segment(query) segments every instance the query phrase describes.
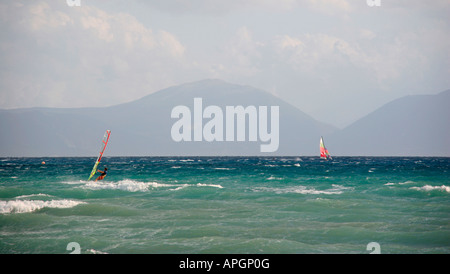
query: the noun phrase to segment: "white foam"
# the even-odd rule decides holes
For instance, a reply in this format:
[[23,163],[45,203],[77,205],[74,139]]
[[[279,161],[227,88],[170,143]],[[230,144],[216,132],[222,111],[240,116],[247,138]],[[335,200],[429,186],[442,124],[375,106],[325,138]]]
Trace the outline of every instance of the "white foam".
[[72,200],[62,199],[64,200],[52,200],[48,201],[36,200],[20,200],[4,201],[0,201],[0,214],[21,213],[27,213],[36,211],[46,207],[51,208],[69,208],[74,207],[80,204],[83,204],[84,202]]
[[346,190],[351,189],[353,188],[336,185],[332,185],[332,189],[322,190],[318,190],[312,187],[301,186],[297,186],[282,188],[271,188],[263,187],[255,188],[255,191],[269,191],[274,192],[278,194],[292,193],[305,194],[311,194],[316,195],[321,194],[332,195],[341,194]]
[[220,185],[214,184],[206,184],[199,183],[196,185],[202,187],[204,186],[209,187],[224,188]]
[[394,183],[390,182],[383,185],[385,185],[390,186],[398,184],[398,185],[402,185],[416,183],[413,181],[406,181],[404,182]]
[[88,181],[80,180],[78,181],[66,181],[61,183],[66,184],[73,185],[78,184],[84,184]]
[[422,187],[413,187],[409,188],[412,189],[420,191],[425,191],[427,192],[435,190],[446,192],[450,193],[450,187],[448,186],[443,185],[441,186],[434,186],[426,185]]
[[93,249],[87,249],[88,254],[89,253],[96,254],[109,254],[109,253]]
[[174,191],[175,190],[180,190],[186,187],[197,186],[205,187],[203,186],[211,187],[224,188],[220,185],[214,184],[205,184],[199,183],[195,185],[191,184],[169,184],[153,182],[141,182],[127,179],[116,182],[107,182],[103,181],[99,182],[87,182],[82,188],[94,190],[119,190],[133,192],[144,192],[148,191],[152,188],[171,188],[175,187]]
[[175,191],[183,189],[187,187],[191,187],[195,186],[200,187],[209,187],[224,188],[220,185],[214,184],[207,184],[199,183],[195,185],[191,184],[187,184],[177,185],[176,184],[177,188],[171,190]]
[[87,182],[82,188],[94,190],[120,190],[132,192],[147,191],[151,187],[159,187],[163,185],[153,182],[142,182],[130,180],[126,179],[128,180],[124,180],[117,182],[107,182],[103,181],[99,182],[92,181],[94,182]]
[[409,184],[416,183],[413,181],[406,181],[402,183],[399,183],[399,185]]
[[33,197],[53,197],[53,196],[48,194],[38,193],[38,194],[22,195],[15,198],[17,199],[21,199]]

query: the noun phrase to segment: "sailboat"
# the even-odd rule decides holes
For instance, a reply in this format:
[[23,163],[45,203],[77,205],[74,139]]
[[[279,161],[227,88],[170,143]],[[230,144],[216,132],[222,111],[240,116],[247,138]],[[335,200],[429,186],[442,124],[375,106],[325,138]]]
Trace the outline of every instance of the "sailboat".
[[324,144],[323,139],[323,138],[321,135],[320,142],[320,158],[322,159],[324,159],[329,160],[327,159],[332,159],[332,158]]

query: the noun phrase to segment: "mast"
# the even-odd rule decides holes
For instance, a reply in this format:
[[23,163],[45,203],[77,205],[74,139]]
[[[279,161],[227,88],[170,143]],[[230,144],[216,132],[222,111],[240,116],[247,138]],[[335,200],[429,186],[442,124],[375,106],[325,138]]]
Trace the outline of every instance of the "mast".
[[101,160],[103,156],[103,154],[106,148],[111,132],[110,130],[106,130],[102,140],[102,143],[99,155],[93,168],[89,177],[88,181],[91,179],[96,172],[97,171],[97,167]]

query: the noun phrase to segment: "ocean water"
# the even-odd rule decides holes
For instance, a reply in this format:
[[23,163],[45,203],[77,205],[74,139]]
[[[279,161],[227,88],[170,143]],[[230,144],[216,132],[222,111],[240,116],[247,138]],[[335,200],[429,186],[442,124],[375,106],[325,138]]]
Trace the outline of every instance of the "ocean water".
[[[108,175],[102,182],[86,181],[96,158],[72,158],[0,158],[0,253],[122,253],[188,254],[219,253],[231,254],[242,253],[260,254],[335,253],[450,253],[450,158],[386,157],[336,157],[330,162],[313,157],[104,157],[98,168],[108,167]],[[376,248],[372,249],[370,243],[375,242]]]

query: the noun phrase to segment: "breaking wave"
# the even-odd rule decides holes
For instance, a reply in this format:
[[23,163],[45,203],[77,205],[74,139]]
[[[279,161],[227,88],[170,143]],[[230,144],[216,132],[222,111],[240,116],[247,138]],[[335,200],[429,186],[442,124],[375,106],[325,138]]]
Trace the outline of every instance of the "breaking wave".
[[354,188],[337,185],[333,184],[331,189],[321,190],[316,189],[312,187],[301,186],[297,186],[282,188],[260,187],[254,188],[254,191],[258,192],[259,191],[265,191],[274,192],[277,194],[293,193],[302,194],[311,194],[315,195],[322,194],[332,195],[341,194],[346,190],[351,190]]
[[[4,201],[0,201],[0,214],[21,213],[27,213],[36,211],[45,208],[70,208],[85,203],[79,201],[63,199],[64,200],[51,200],[47,201],[37,200],[18,200]],[[21,196],[22,198],[25,196]]]
[[38,194],[22,195],[15,198],[17,199],[21,199],[35,197],[53,197],[52,195],[40,193]]
[[424,185],[426,186],[418,187],[411,187],[410,189],[418,190],[419,191],[423,191],[427,192],[436,190],[439,191],[450,193],[450,187],[448,186],[443,185],[441,186],[436,186]]
[[195,186],[200,187],[209,187],[224,188],[220,185],[216,184],[205,184],[201,183],[195,184],[172,184],[153,182],[141,182],[127,179],[116,182],[88,182],[81,187],[85,189],[96,190],[119,190],[131,192],[144,192],[148,191],[152,189],[161,188],[167,188],[175,190],[183,189],[183,188]]

